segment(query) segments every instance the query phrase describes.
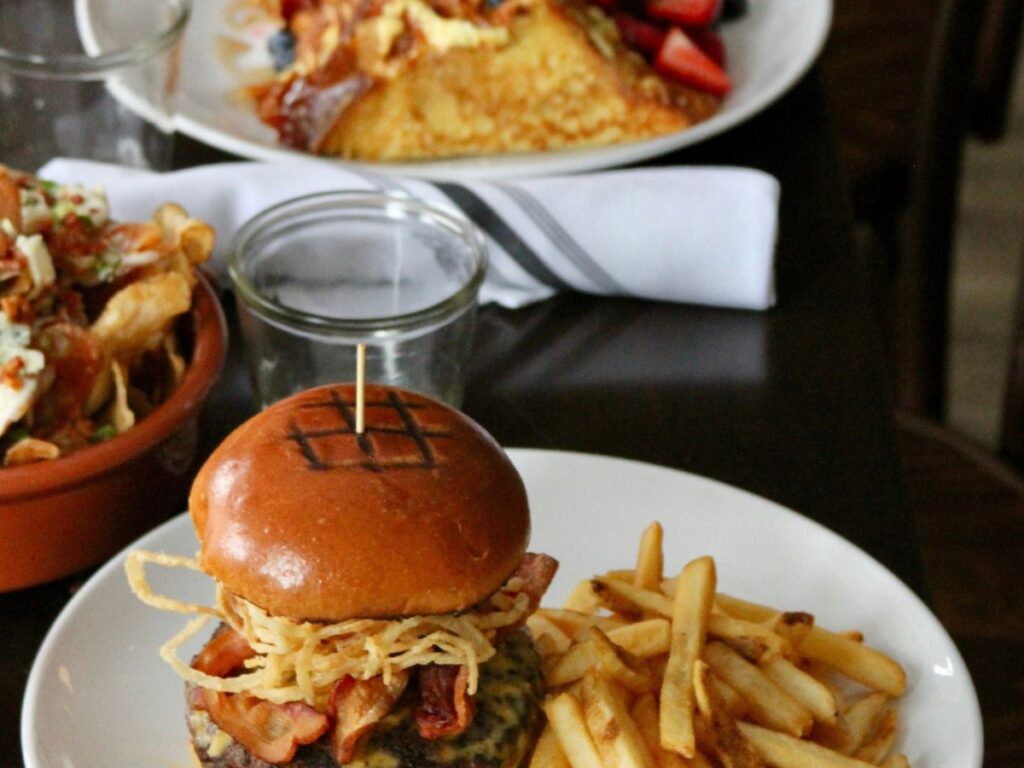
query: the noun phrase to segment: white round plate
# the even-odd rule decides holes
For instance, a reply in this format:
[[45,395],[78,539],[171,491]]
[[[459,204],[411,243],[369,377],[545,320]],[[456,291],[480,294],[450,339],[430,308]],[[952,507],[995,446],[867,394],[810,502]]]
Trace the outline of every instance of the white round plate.
[[[822,48],[831,23],[832,0],[749,0],[749,12],[742,18],[723,24],[722,30],[728,58],[728,72],[735,85],[718,114],[697,126],[655,139],[606,147],[401,164],[366,164],[373,168],[398,174],[463,179],[562,174],[616,166],[655,157],[718,134],[746,120],[776,100],[806,72]],[[222,62],[221,53],[232,42],[242,47],[248,42],[226,22],[226,9],[238,7],[238,0],[201,0],[195,2],[181,60],[180,92],[176,125],[181,132],[228,152],[253,159],[274,160],[314,157],[280,146],[273,131],[259,121],[237,97],[238,81]]]
[[[515,449],[508,452],[523,475],[530,497],[534,526],[531,549],[556,556],[562,564],[545,604],[560,604],[576,581],[609,569],[632,566],[641,530],[654,519],[665,528],[666,570],[676,570],[695,555],[715,556],[721,590],[750,599],[815,614],[820,625],[837,629],[861,628],[869,643],[897,658],[908,670],[909,691],[900,704],[901,732],[896,748],[906,754],[914,768],[981,768],[982,728],[976,695],[961,656],[938,621],[907,587],[871,557],[818,524],[766,500],[714,481],[662,467],[591,455]],[[157,656],[157,648],[182,628],[186,617],[159,612],[140,603],[126,586],[122,553],[100,569],[68,604],[46,638],[31,671],[22,713],[22,745],[27,768],[188,768],[182,683]],[[142,538],[132,547],[191,555],[198,549],[188,515],[181,515]],[[151,567],[153,585],[158,591],[195,600],[208,600],[213,591],[201,576]],[[182,648],[184,659],[198,647]]]

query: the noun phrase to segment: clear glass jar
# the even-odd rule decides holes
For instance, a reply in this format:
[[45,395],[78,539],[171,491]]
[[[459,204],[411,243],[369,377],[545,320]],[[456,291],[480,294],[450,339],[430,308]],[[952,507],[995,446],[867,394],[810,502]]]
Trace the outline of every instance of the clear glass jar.
[[130,0],[5,0],[0,3],[0,163],[32,173],[53,157],[71,157],[160,170],[171,167],[174,100],[177,85],[181,39],[190,15],[190,0]]
[[356,344],[366,343],[366,380],[396,386],[429,395],[457,407],[461,403],[476,314],[477,296],[487,268],[486,243],[474,224],[459,215],[401,195],[354,192],[330,192],[295,198],[258,213],[239,230],[229,250],[229,270],[235,289],[247,362],[262,406],[314,385],[356,380]]

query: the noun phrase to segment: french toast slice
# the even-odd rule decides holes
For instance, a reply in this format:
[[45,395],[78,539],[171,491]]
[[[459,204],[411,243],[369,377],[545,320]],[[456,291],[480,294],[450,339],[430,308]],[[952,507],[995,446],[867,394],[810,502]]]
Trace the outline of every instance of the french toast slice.
[[614,23],[598,9],[581,0],[536,0],[526,13],[517,14],[510,22],[508,44],[498,47],[454,48],[443,53],[425,52],[393,79],[377,81],[343,111],[323,139],[320,151],[349,158],[396,161],[613,144],[658,136],[688,127],[716,112],[720,101],[716,97],[662,79],[639,55],[623,46]]

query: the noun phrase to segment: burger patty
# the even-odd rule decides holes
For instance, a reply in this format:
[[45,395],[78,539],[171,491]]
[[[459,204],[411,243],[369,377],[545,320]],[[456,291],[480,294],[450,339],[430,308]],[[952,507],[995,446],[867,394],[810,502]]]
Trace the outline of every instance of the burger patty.
[[[517,765],[529,749],[538,725],[541,690],[538,655],[526,630],[513,633],[498,646],[496,655],[481,667],[478,689],[475,696],[476,712],[470,727],[460,735],[428,741],[419,736],[413,711],[418,703],[418,689],[411,685],[394,710],[376,725],[368,738],[361,744],[353,761],[347,765],[353,768],[511,768]],[[268,764],[252,756],[244,747],[220,732],[205,712],[189,708],[188,723],[196,756],[202,768],[273,768]],[[337,768],[327,737],[299,749],[287,768]]]

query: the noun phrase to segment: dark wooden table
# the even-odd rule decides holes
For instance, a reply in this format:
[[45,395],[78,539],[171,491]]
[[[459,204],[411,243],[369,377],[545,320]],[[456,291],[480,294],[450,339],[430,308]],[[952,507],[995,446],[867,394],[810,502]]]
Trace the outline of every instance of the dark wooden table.
[[[464,409],[506,445],[567,449],[623,456],[686,469],[731,483],[785,504],[830,527],[874,555],[918,592],[923,590],[919,546],[901,486],[882,347],[866,275],[853,253],[850,215],[839,172],[825,94],[816,69],[785,97],[752,121],[724,135],[659,161],[681,164],[742,164],[768,170],[782,181],[781,232],[778,247],[778,307],[765,314],[566,294],[516,312],[488,306],[482,312]],[[57,613],[85,576],[0,596],[0,767],[21,766],[17,734],[21,696],[33,655]],[[224,377],[208,405],[207,448],[253,411],[251,392],[236,343]],[[183,139],[177,161],[182,165],[225,159],[223,154]],[[742,226],[743,210],[736,210],[737,226]]]

